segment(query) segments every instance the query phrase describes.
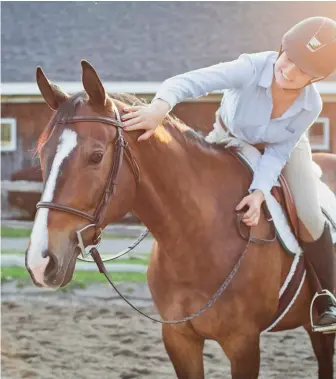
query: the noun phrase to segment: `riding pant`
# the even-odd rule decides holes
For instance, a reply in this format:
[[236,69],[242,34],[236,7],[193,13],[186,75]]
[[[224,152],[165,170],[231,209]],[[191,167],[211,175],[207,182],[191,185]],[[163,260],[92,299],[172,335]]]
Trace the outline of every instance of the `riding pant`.
[[288,161],[283,170],[283,174],[287,182],[292,194],[297,211],[298,217],[300,221],[300,237],[304,240],[308,242],[317,240],[321,235],[323,231],[325,222],[325,218],[323,214],[318,200],[317,189],[317,181],[320,180],[314,171],[310,144],[308,138],[304,136],[300,141],[293,151]]

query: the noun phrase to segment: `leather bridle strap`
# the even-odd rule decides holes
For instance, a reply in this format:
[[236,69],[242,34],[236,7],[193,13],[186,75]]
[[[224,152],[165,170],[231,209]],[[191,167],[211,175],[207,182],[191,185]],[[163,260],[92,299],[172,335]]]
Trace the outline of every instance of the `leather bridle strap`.
[[115,194],[115,190],[116,188],[118,175],[123,161],[124,143],[124,139],[118,127],[118,135],[113,156],[112,167],[109,174],[105,187],[104,191],[101,198],[98,206],[95,211],[94,216],[94,222],[97,226],[101,224],[103,220],[105,213],[107,205],[111,196]]
[[36,208],[46,208],[53,209],[73,214],[86,219],[90,221],[90,222],[94,222],[94,216],[82,211],[63,205],[51,202],[43,202],[41,201],[37,203]]
[[60,119],[62,120],[56,122],[56,124],[68,124],[82,122],[96,122],[108,124],[112,125],[119,129],[122,129],[122,126],[121,121],[112,118],[100,116],[73,116],[73,117],[66,119],[68,118]]
[[105,187],[100,199],[97,207],[93,215],[83,211],[64,205],[51,202],[45,202],[41,201],[37,204],[36,208],[46,208],[53,209],[69,213],[86,219],[95,224],[97,229],[103,221],[107,205],[112,195],[114,195],[118,176],[123,160],[124,152],[130,164],[137,184],[139,184],[140,178],[140,172],[139,167],[132,155],[129,147],[122,134],[122,124],[118,110],[115,107],[115,111],[117,119],[99,116],[75,116],[68,119],[61,119],[55,124],[68,124],[82,122],[98,122],[113,125],[117,130],[117,137],[113,154],[111,167]]
[[115,113],[118,118],[118,120],[107,117],[99,116],[75,116],[71,118],[67,119],[62,119],[55,124],[65,124],[83,122],[96,122],[108,124],[112,125],[117,128],[118,134],[118,138],[122,138],[122,142],[124,149],[125,154],[130,164],[137,183],[137,185],[140,181],[140,172],[139,167],[136,162],[132,154],[128,144],[120,132],[123,129],[118,110],[115,107]]

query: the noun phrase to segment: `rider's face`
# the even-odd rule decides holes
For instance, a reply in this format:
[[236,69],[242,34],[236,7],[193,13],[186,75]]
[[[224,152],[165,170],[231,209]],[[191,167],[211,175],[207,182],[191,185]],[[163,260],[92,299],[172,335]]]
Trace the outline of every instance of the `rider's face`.
[[305,73],[301,70],[291,61],[290,61],[285,52],[283,52],[276,62],[274,68],[274,73],[276,84],[280,87],[284,89],[297,89],[302,87],[308,83],[313,77]]

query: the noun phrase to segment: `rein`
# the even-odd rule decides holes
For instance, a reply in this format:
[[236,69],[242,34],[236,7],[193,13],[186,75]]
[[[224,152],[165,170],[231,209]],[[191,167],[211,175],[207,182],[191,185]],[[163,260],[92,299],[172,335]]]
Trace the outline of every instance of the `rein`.
[[230,283],[238,270],[251,242],[249,239],[242,253],[237,262],[228,276],[219,288],[215,293],[203,307],[197,312],[183,318],[179,320],[162,320],[154,318],[144,313],[123,296],[115,286],[110,278],[105,266],[97,249],[92,247],[91,253],[92,257],[97,265],[100,273],[103,273],[106,278],[113,288],[124,301],[129,305],[136,311],[145,317],[155,322],[163,324],[178,324],[186,322],[191,320],[199,316],[203,313],[215,303]]
[[[118,177],[123,161],[124,153],[133,172],[137,186],[140,182],[140,172],[139,167],[132,154],[130,148],[121,131],[123,127],[118,109],[113,102],[114,111],[116,119],[107,117],[93,116],[76,116],[58,121],[54,124],[68,124],[82,122],[96,122],[108,124],[114,126],[117,131],[117,137],[115,143],[115,149],[113,153],[111,169],[103,192],[93,215],[83,211],[65,205],[52,202],[45,202],[41,201],[37,203],[37,209],[42,208],[47,208],[69,213],[88,220],[90,224],[77,231],[78,245],[82,257],[77,259],[86,261],[95,262],[100,272],[104,274],[106,278],[113,288],[123,300],[139,313],[150,320],[163,324],[177,324],[189,321],[201,315],[215,303],[231,282],[238,270],[251,242],[263,244],[274,242],[277,236],[270,240],[251,237],[249,228],[248,235],[244,234],[241,229],[242,214],[237,214],[236,222],[239,234],[247,242],[243,251],[230,273],[219,288],[204,306],[197,312],[185,317],[180,320],[162,320],[156,319],[144,313],[128,301],[118,290],[111,280],[103,262],[116,259],[132,250],[136,246],[149,234],[148,228],[126,249],[114,256],[103,260],[102,259],[97,248],[101,241],[101,228],[108,205],[116,191],[117,181]],[[83,241],[82,234],[87,228],[94,228],[95,232],[92,244],[85,246]]]

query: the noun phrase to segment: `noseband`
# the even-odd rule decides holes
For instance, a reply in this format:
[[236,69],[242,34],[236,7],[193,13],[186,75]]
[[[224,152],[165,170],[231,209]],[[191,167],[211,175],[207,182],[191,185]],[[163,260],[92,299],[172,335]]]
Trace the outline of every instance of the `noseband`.
[[[81,229],[76,231],[78,239],[78,246],[84,259],[90,255],[90,250],[97,247],[101,240],[101,228],[107,208],[108,203],[115,193],[116,189],[118,176],[122,165],[124,152],[134,174],[136,184],[140,183],[140,172],[137,164],[131,153],[128,143],[126,142],[122,133],[122,124],[119,111],[113,102],[114,111],[116,119],[98,116],[75,116],[71,118],[62,119],[54,124],[70,124],[82,122],[97,122],[111,125],[115,127],[117,132],[111,166],[106,184],[103,192],[93,215],[83,211],[64,205],[53,202],[45,202],[41,201],[36,204],[37,209],[42,208],[48,208],[68,213],[89,220],[90,224]],[[95,234],[93,240],[93,244],[85,247],[81,233],[85,230],[92,227],[95,228]]]

